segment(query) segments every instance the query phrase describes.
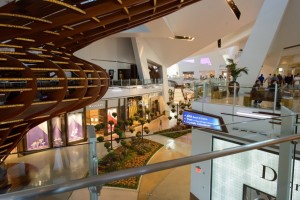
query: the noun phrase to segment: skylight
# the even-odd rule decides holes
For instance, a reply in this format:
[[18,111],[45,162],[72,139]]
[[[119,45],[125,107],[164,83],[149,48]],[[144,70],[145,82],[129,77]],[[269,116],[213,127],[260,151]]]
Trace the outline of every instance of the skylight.
[[200,64],[206,65],[210,65],[211,66],[212,65],[210,59],[207,57],[203,58],[200,59]]
[[184,62],[191,63],[195,63],[195,60],[193,59],[186,59],[182,61]]

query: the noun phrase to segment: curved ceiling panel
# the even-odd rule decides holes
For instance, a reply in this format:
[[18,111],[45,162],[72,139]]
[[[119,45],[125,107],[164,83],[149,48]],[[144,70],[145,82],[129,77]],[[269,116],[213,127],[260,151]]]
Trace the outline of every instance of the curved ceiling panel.
[[8,3],[0,8],[0,112],[11,111],[6,116],[0,116],[0,164],[18,143],[30,128],[50,118],[60,114],[81,108],[99,99],[106,93],[109,83],[109,78],[105,70],[98,66],[74,57],[72,53],[95,41],[118,32],[129,29],[174,12],[199,0],[91,0],[63,0],[21,0]]

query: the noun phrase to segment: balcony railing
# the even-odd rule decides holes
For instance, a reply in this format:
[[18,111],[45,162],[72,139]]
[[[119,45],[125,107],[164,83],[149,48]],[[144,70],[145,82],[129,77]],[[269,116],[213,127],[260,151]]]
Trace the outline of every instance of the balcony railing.
[[122,79],[120,80],[110,80],[110,87],[119,86],[129,86],[146,85],[156,85],[164,83],[162,79]]
[[[226,148],[221,151],[215,151],[197,155],[188,155],[181,158],[160,162],[139,167],[116,171],[100,175],[96,175],[88,177],[84,175],[91,167],[97,168],[94,164],[99,161],[92,157],[94,161],[89,164],[88,157],[93,154],[92,150],[93,142],[86,144],[48,150],[39,153],[39,158],[34,160],[34,155],[28,155],[27,162],[28,163],[33,163],[41,168],[49,166],[49,173],[47,170],[42,172],[38,170],[36,175],[32,176],[31,184],[19,191],[11,191],[5,194],[1,194],[0,198],[7,199],[25,199],[35,197],[39,197],[42,199],[44,195],[51,195],[63,193],[89,187],[91,192],[97,193],[95,186],[102,186],[113,181],[160,171],[177,167],[205,161],[252,150],[256,149],[260,149],[291,141],[295,141],[300,139],[300,135],[287,136],[278,138],[278,135],[269,139],[262,134],[252,132],[248,132],[250,136],[253,140],[253,136],[262,137],[265,139],[257,138],[258,142],[251,142],[248,144],[230,148]],[[256,123],[263,123],[266,121],[264,120],[252,120],[229,124],[225,125],[230,129],[237,125],[246,124],[250,126],[255,126]],[[98,150],[96,153],[101,157],[108,153],[103,146],[103,143],[97,143]],[[296,115],[285,115],[287,116],[275,117],[275,118],[283,120],[288,119],[293,120],[299,117]],[[152,140],[163,141],[161,137],[157,138],[157,136],[151,134],[144,137]],[[166,142],[166,148],[172,148],[172,145],[178,145],[174,140],[173,144]],[[19,158],[20,162],[24,164],[23,158],[27,158],[27,156]],[[114,141],[114,146],[115,148],[119,145]],[[205,129],[197,129],[193,129],[202,131]],[[12,158],[12,163],[16,164],[14,160]],[[239,132],[244,136],[246,133]],[[131,140],[129,136],[126,140]],[[70,163],[65,163],[66,159]],[[31,167],[31,170],[37,170]],[[66,170],[63,168],[65,167],[69,168]],[[29,171],[29,168],[24,169]],[[162,195],[161,199],[164,199]]]

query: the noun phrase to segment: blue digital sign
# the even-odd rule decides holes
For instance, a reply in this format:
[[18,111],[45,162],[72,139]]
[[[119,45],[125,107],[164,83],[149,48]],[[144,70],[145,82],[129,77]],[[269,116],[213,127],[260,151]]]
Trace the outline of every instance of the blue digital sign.
[[227,132],[227,130],[225,126],[222,124],[224,124],[222,118],[218,116],[214,116],[206,113],[201,113],[190,111],[184,111],[183,114],[183,122],[184,124],[202,128],[206,128],[218,131],[222,131]]

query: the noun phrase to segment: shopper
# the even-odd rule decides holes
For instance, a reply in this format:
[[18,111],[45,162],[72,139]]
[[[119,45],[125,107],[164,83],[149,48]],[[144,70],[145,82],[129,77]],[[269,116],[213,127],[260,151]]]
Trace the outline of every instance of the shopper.
[[263,86],[264,80],[265,79],[262,73],[258,78],[258,79],[260,82],[261,86]]
[[300,74],[298,73],[294,78],[294,88],[295,90],[299,90],[300,88]]
[[162,120],[160,118],[159,125],[159,130],[162,130]]
[[[260,86],[261,88],[261,81],[260,80],[256,80],[256,81],[252,88],[252,93],[255,93],[260,94],[258,93]],[[260,104],[262,101],[263,100],[256,99],[255,98],[254,103],[255,106],[260,105]]]
[[269,76],[263,81],[266,82],[267,80],[268,86],[270,85],[272,80],[270,79],[272,79],[272,75],[270,73]]

